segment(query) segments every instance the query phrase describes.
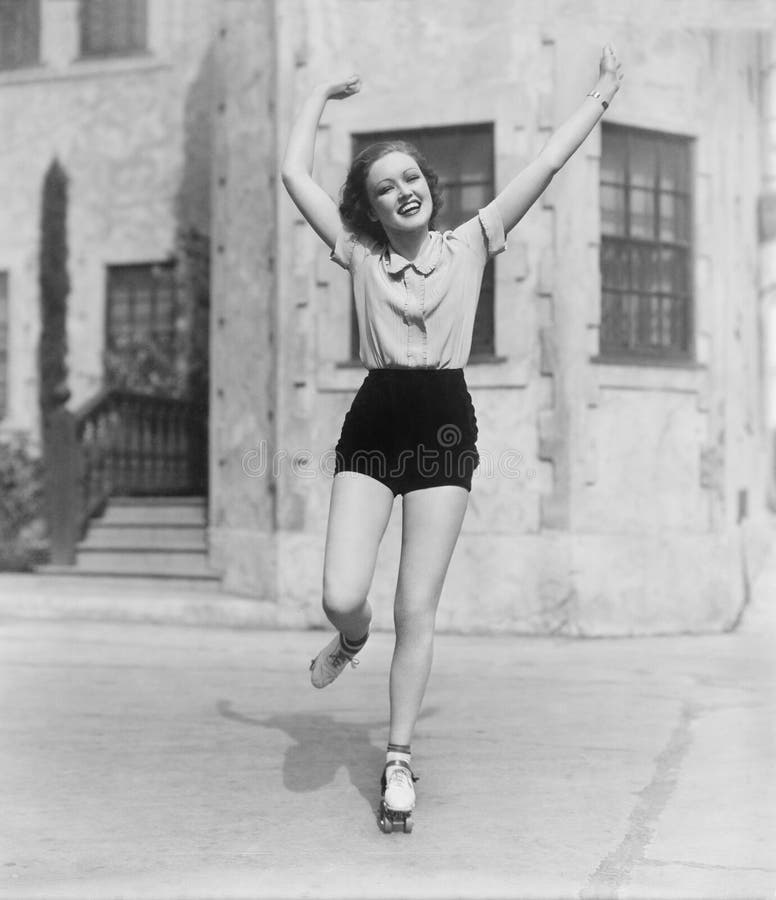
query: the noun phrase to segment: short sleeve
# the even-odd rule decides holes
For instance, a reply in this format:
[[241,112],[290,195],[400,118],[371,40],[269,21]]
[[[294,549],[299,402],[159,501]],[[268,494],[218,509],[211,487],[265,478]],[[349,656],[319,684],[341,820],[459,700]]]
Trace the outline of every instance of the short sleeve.
[[492,202],[477,213],[485,239],[488,256],[491,257],[504,251],[507,245],[503,220],[500,212],[495,202]]
[[349,271],[352,262],[354,250],[358,239],[357,235],[344,229],[340,229],[336,238],[335,245],[330,254],[330,259],[345,269]]
[[330,259],[346,270],[353,272],[354,264],[358,267],[370,254],[381,251],[382,246],[365,233],[353,233],[343,226],[337,234],[334,247],[330,254]]
[[493,201],[485,207],[479,210],[477,216],[473,217],[454,230],[455,236],[466,244],[484,261],[504,251],[507,246],[504,224],[497,204]]

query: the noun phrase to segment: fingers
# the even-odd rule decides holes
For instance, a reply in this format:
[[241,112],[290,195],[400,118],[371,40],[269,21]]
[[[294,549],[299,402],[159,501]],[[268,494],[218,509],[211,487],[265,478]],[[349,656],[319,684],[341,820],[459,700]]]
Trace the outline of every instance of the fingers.
[[606,71],[614,74],[618,81],[623,79],[622,65],[617,58],[615,49],[611,43],[608,43],[603,47],[601,61],[601,72]]
[[351,96],[360,91],[361,87],[361,80],[359,74],[353,74],[341,80],[333,83],[328,87],[328,96],[332,99],[344,99]]

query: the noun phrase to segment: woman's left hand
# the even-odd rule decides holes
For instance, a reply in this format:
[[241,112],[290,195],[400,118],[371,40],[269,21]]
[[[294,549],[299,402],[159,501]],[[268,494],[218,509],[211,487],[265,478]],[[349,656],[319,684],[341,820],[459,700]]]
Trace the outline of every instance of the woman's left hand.
[[607,83],[611,90],[613,95],[617,91],[624,76],[622,70],[622,65],[617,59],[614,49],[611,44],[607,44],[603,49],[599,66],[599,77],[601,81]]

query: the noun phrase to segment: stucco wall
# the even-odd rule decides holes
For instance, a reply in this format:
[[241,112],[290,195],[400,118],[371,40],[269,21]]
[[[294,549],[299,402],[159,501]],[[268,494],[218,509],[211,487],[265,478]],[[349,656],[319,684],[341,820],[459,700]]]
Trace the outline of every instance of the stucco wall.
[[768,432],[769,451],[768,456],[769,501],[771,509],[776,510],[776,25],[772,25],[768,32],[761,37],[761,103],[762,125],[761,131],[762,187],[759,215],[760,233],[760,288],[762,341],[765,373],[764,394],[762,400]]
[[213,0],[150,0],[148,55],[102,60],[78,59],[77,3],[72,0],[47,0],[42,5],[41,64],[34,68],[0,73],[0,235],[0,268],[10,272],[9,412],[0,429],[38,433],[36,351],[39,329],[38,247],[41,188],[46,169],[56,156],[69,176],[68,237],[71,290],[68,302],[69,381],[73,405],[84,401],[99,388],[103,374],[105,265],[162,261],[174,254],[177,226],[188,223],[206,228],[209,221],[210,100],[209,45],[212,40]]
[[278,450],[279,411],[276,396],[276,199],[276,137],[274,117],[274,49],[272,3],[259,0],[250,4],[221,3],[217,32],[217,81],[213,199],[211,330],[210,550],[212,566],[224,572],[224,586],[274,603],[277,599],[276,506],[277,486],[271,464],[263,468],[262,460],[273,458]]
[[[760,374],[762,355],[757,289],[757,202],[759,187],[758,37],[752,33],[697,31],[663,32],[644,27],[631,27],[613,37],[630,62],[627,81],[612,110],[611,121],[694,137],[694,326],[697,368],[626,367],[589,363],[597,347],[600,288],[597,264],[598,203],[573,203],[595,185],[600,145],[595,135],[579,164],[562,173],[553,188],[557,200],[558,246],[568,248],[556,270],[558,307],[564,327],[557,329],[568,407],[574,410],[568,435],[572,470],[571,523],[580,550],[575,578],[580,587],[581,615],[600,619],[599,607],[633,617],[624,572],[640,571],[640,607],[649,610],[665,606],[665,621],[686,627],[717,627],[733,620],[745,597],[738,546],[738,516],[762,513],[766,482]],[[568,35],[557,42],[565,63],[574,57],[577,38]],[[665,580],[665,572],[682,569],[691,579]],[[568,97],[569,83],[559,81],[559,102]],[[665,545],[658,555],[653,552],[656,540]],[[573,236],[589,234],[587,245]]]
[[[375,2],[371,0],[151,0],[150,55],[128,60],[77,62],[76,0],[44,2],[43,67],[0,75],[0,196],[0,268],[11,271],[10,413],[0,428],[37,431],[36,389],[38,200],[44,171],[55,154],[70,174],[70,382],[76,404],[98,388],[102,372],[105,265],[163,259],[174,252],[176,231],[183,223],[212,231],[210,551],[227,589],[255,598],[278,625],[323,625],[320,592],[334,444],[364,370],[348,365],[350,301],[347,279],[287,198],[276,176],[292,116],[314,80],[359,70],[365,87],[355,99],[329,105],[318,136],[317,175],[335,197],[346,173],[352,132],[493,122],[497,189],[528,163],[595,81],[600,47],[613,41],[628,73],[607,120],[694,137],[696,366],[613,366],[595,362],[599,310],[598,128],[516,229],[496,264],[495,343],[499,362],[468,365],[466,375],[477,411],[481,461],[440,607],[439,624],[444,629],[588,634],[720,629],[733,623],[745,599],[739,520],[742,496],[756,515],[765,493],[757,266],[757,199],[761,184],[759,91],[760,37],[753,31],[714,32],[704,25],[668,31],[572,3],[548,16],[547,4]],[[372,592],[378,627],[390,627],[400,543],[401,505],[398,500],[382,546]]]
[[[627,81],[607,116],[612,121],[695,137],[697,365],[679,368],[597,365],[598,284],[598,164],[601,137],[597,130],[513,233],[496,269],[496,351],[506,362],[467,366],[466,375],[476,406],[483,460],[442,599],[439,627],[461,630],[510,630],[577,634],[719,629],[732,624],[744,600],[737,518],[739,490],[747,489],[750,514],[762,499],[762,426],[750,397],[757,397],[756,203],[758,187],[757,37],[752,33],[714,33],[704,28],[671,32],[613,22],[605,29],[577,18],[532,24],[512,5],[454,4],[443,12],[423,4],[291,0],[276,6],[278,157],[282,151],[293,112],[313,82],[332,73],[361,72],[364,91],[347,102],[329,104],[318,136],[317,175],[335,198],[347,168],[351,132],[492,121],[495,126],[497,188],[528,162],[595,81],[601,43],[612,39],[627,67]],[[233,578],[234,588],[275,604],[280,624],[321,624],[320,590],[333,446],[364,369],[337,365],[348,358],[349,296],[346,275],[328,261],[326,250],[278,187],[276,445],[277,581]],[[401,501],[397,502],[382,546],[372,591],[377,626],[390,627],[400,537]],[[262,430],[244,448],[255,462]],[[266,477],[243,469],[243,484]],[[291,465],[297,455],[308,458],[307,465]]]
[[[359,71],[365,83],[361,94],[346,103],[330,104],[318,135],[318,177],[335,198],[348,165],[352,132],[494,121],[497,172],[499,182],[530,160],[546,137],[537,124],[547,124],[553,85],[553,56],[538,27],[524,29],[518,37],[506,35],[500,17],[475,4],[457,4],[441,16],[422,6],[325,3],[291,3],[278,6],[278,109],[282,143],[293,111],[313,82],[331,72]],[[287,469],[279,485],[280,560],[290,562],[305,548],[305,566],[292,566],[293,575],[278,592],[298,618],[318,622],[323,539],[331,482],[329,453],[336,442],[342,421],[365,370],[338,366],[348,358],[350,309],[347,275],[327,259],[328,253],[286,198],[280,198],[279,305],[282,336],[280,344],[279,405],[288,411],[282,424],[284,447],[310,449],[315,477],[300,478]],[[500,566],[513,552],[508,538],[539,533],[542,495],[552,486],[552,466],[539,458],[535,410],[549,401],[549,387],[535,376],[539,363],[538,325],[544,309],[535,301],[546,277],[547,251],[552,238],[547,214],[539,208],[534,225],[510,236],[509,251],[498,259],[496,270],[496,353],[506,361],[469,367],[465,373],[477,408],[481,461],[454,566],[480,574],[481,544],[497,550]],[[384,541],[373,588],[379,623],[390,623],[401,523],[401,501],[397,501]],[[449,606],[460,608],[456,619],[471,626],[472,604],[460,594]],[[504,608],[505,621],[519,616],[520,604],[497,594],[491,602]],[[534,74],[531,91],[520,85],[520,66],[530,66]],[[488,55],[472,52],[473,41],[490,48]],[[527,584],[523,603],[530,605],[536,592]],[[524,576],[506,577],[513,590]],[[451,571],[450,584],[463,584]]]

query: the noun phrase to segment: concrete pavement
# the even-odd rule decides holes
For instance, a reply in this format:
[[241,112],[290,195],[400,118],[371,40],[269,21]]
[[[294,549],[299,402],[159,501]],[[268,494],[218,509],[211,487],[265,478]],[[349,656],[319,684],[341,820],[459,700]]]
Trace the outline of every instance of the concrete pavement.
[[376,633],[361,657],[361,664],[323,692],[310,687],[305,665],[327,636],[322,632],[278,632],[49,618],[28,619],[8,601],[10,580],[0,581],[6,600],[0,607],[2,718],[0,726],[1,898],[450,898],[769,898],[776,896],[776,766],[773,609],[767,598],[776,596],[776,560],[758,581],[755,603],[740,632],[715,636],[576,641],[550,638],[441,636],[413,756],[420,777],[414,834],[381,834],[374,813],[387,730],[387,679],[392,637]]

